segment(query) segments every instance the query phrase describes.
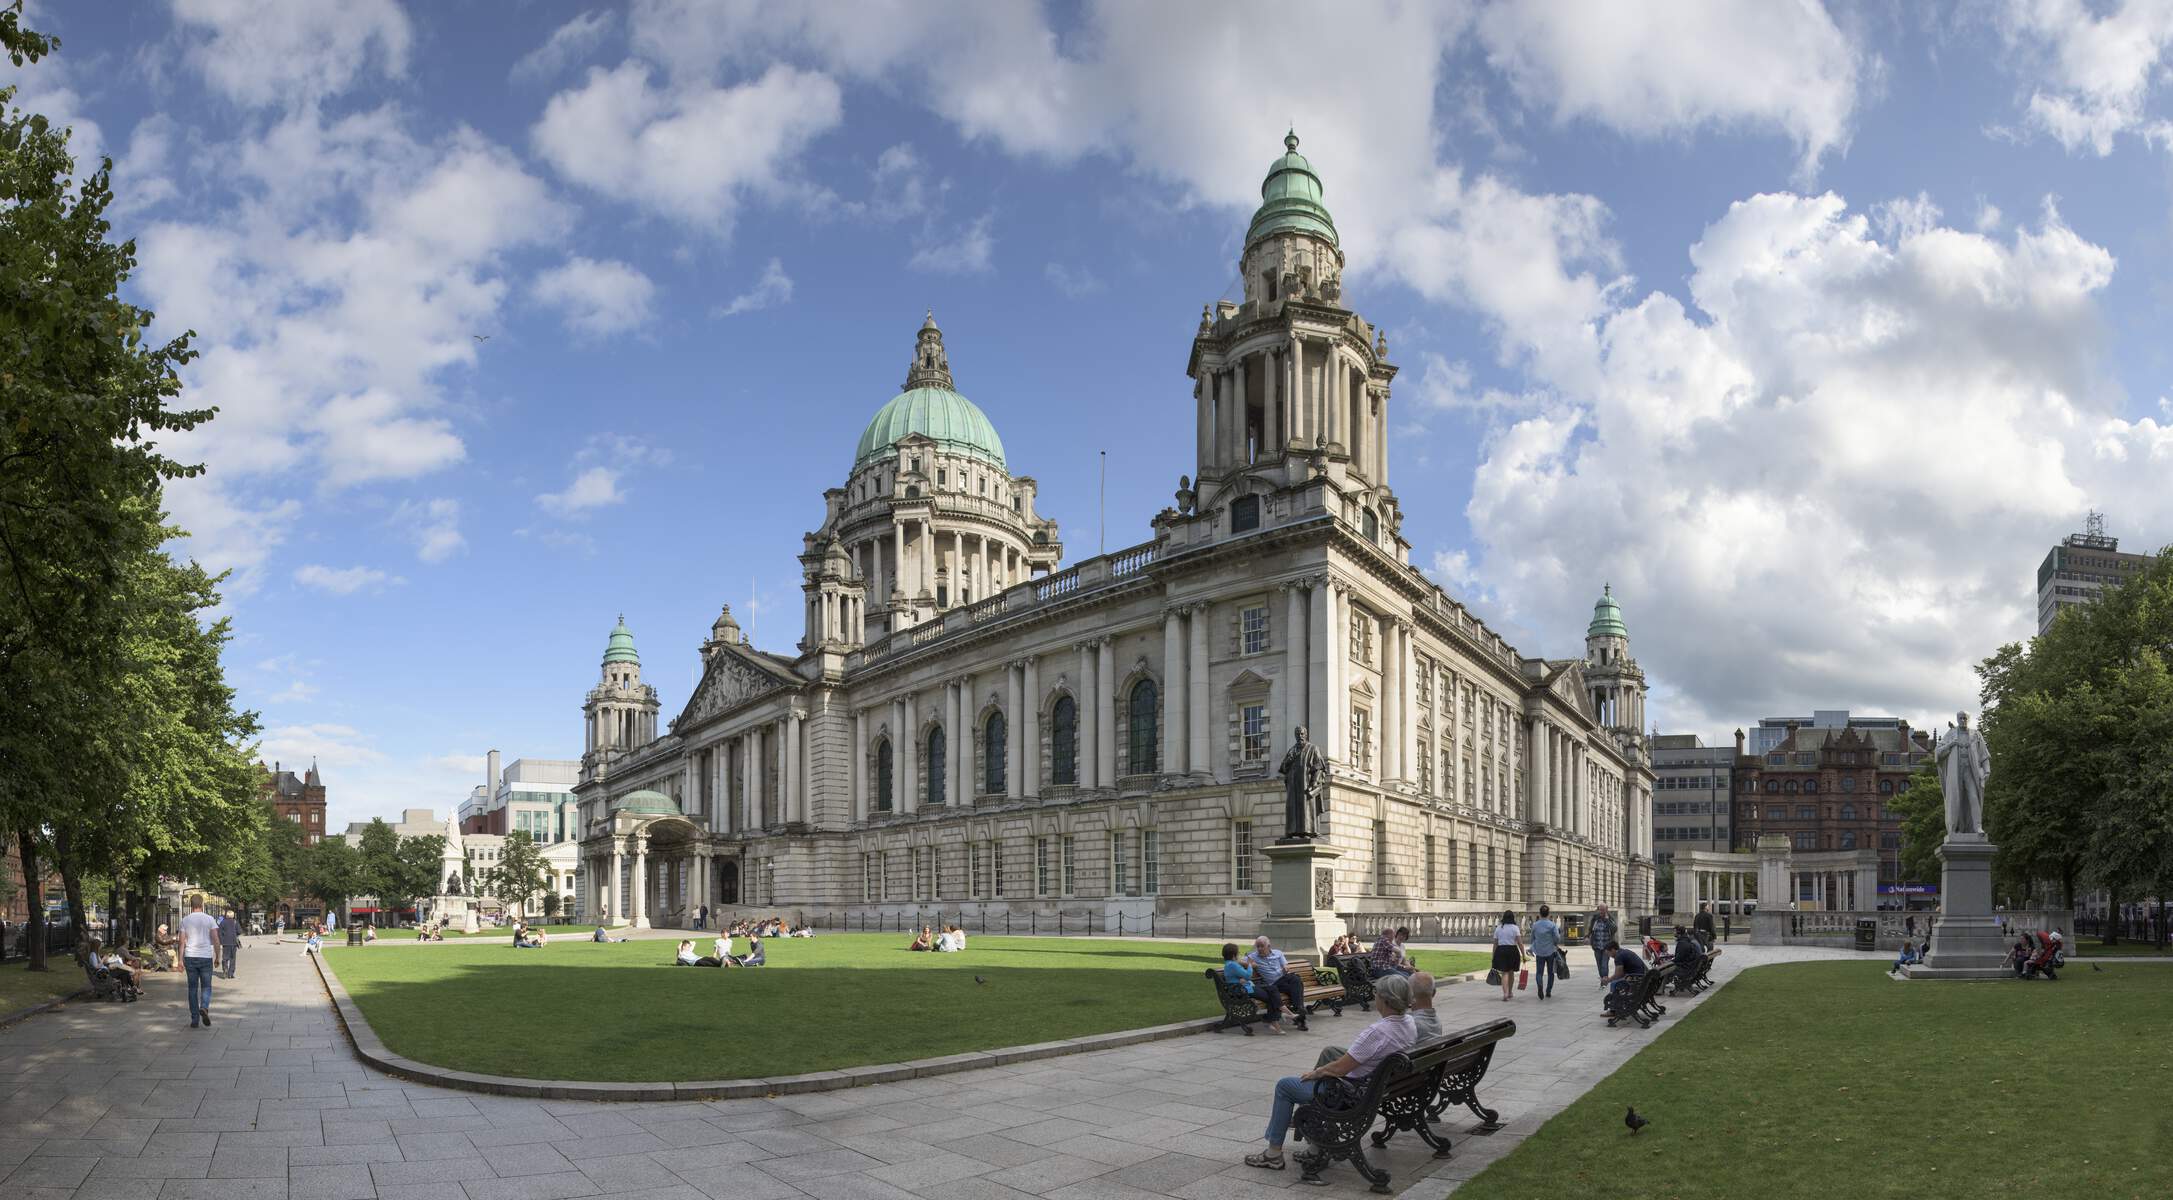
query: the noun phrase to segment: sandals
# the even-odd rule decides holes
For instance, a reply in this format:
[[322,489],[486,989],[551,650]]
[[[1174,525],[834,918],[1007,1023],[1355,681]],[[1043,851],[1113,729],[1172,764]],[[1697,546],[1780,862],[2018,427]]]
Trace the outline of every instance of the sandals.
[[1264,1152],[1248,1155],[1243,1159],[1244,1164],[1253,1167],[1277,1171],[1284,1170],[1286,1165],[1284,1156],[1279,1153],[1273,1155]]

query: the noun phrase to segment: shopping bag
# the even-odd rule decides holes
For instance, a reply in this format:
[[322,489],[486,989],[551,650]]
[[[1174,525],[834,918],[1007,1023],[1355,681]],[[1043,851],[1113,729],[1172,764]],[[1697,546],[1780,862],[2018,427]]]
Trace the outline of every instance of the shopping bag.
[[1566,953],[1557,952],[1556,957],[1556,973],[1559,978],[1566,978],[1570,976],[1569,960]]
[[1490,969],[1487,975],[1486,982],[1489,986],[1497,986],[1501,981],[1501,976],[1499,971],[1494,969]]
[[1525,990],[1528,988],[1530,972],[1529,969],[1520,969],[1518,973],[1518,982],[1517,986],[1519,990]]

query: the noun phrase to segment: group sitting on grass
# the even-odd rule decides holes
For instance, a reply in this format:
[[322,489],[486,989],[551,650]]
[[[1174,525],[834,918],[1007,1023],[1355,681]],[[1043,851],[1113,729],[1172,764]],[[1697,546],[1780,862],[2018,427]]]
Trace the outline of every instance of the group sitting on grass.
[[679,941],[674,965],[710,967],[758,967],[764,965],[766,957],[760,936],[749,935],[749,952],[742,957],[731,954],[734,934],[728,930],[714,938],[711,955],[697,956],[693,940],[687,939]]
[[939,933],[928,926],[922,926],[907,949],[914,952],[955,952],[964,950],[966,939],[964,931],[958,925],[948,925]]

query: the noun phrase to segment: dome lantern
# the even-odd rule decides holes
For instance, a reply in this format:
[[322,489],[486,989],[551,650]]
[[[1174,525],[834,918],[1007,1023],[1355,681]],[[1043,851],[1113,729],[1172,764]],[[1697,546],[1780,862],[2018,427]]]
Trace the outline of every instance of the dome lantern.
[[1002,442],[985,413],[955,389],[940,330],[930,313],[919,330],[913,362],[909,369],[905,389],[883,406],[870,421],[857,443],[854,470],[890,453],[898,440],[917,433],[935,442],[939,451],[962,454],[980,459],[1000,469],[1006,466]]
[[1248,246],[1278,232],[1297,232],[1317,237],[1339,248],[1338,236],[1332,218],[1323,203],[1324,186],[1306,158],[1298,153],[1299,140],[1293,129],[1284,138],[1285,153],[1273,163],[1261,186],[1262,202],[1254,215],[1246,236]]
[[1617,637],[1627,639],[1628,633],[1619,606],[1611,597],[1611,585],[1603,585],[1603,595],[1595,605],[1592,619],[1587,632],[1588,639],[1604,637]]
[[602,659],[603,663],[626,662],[638,665],[640,660],[634,644],[633,637],[621,613],[618,623],[609,636],[606,652]]

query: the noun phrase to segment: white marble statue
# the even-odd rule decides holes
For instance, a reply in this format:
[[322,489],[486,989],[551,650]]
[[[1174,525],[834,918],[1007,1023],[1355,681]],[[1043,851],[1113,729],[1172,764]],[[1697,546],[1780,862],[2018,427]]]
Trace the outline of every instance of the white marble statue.
[[1979,733],[1969,727],[1967,713],[1957,713],[1957,723],[1938,741],[1935,753],[1945,801],[1948,834],[1981,834],[1984,789],[1990,773],[1990,757],[1985,741]]

